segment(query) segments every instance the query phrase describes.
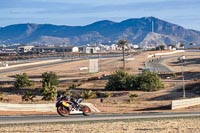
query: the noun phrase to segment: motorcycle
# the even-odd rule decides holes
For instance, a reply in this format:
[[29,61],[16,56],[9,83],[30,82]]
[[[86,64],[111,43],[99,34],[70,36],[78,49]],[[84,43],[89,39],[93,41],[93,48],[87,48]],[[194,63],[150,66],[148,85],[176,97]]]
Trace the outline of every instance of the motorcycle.
[[62,95],[58,95],[57,98],[56,103],[57,113],[61,116],[67,116],[71,114],[74,114],[81,113],[85,116],[89,116],[91,113],[91,109],[86,105],[81,104],[81,103],[83,100],[84,99],[80,98],[77,100],[73,99],[75,98],[67,97]]

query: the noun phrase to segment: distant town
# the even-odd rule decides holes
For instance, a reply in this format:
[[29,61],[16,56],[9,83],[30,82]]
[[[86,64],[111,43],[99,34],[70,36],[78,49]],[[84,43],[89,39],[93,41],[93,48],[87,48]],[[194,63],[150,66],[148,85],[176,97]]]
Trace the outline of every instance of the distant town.
[[[39,46],[25,45],[17,44],[14,44],[10,45],[0,45],[0,55],[4,55],[21,54],[34,54],[45,53],[64,52],[82,53],[91,54],[99,53],[103,52],[116,51],[121,51],[121,47],[120,47],[116,44],[107,45],[99,44],[93,44],[95,45],[88,44],[84,46],[65,46],[59,45],[61,46],[49,45]],[[171,44],[167,46],[163,45],[160,45],[156,47],[152,46],[146,47],[141,47],[138,45],[128,44],[125,48],[126,51],[134,50],[138,49],[149,50],[170,50],[185,49],[185,45],[180,43],[174,44],[176,45]],[[189,46],[188,49],[199,49],[200,47],[190,44],[190,48]]]

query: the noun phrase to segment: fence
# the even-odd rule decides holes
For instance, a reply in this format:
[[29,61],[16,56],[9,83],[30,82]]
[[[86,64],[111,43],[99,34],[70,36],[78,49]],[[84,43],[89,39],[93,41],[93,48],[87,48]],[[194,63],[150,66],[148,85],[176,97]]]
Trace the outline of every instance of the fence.
[[190,98],[192,99],[188,99],[176,100],[172,100],[171,108],[172,110],[177,109],[188,107],[198,105],[200,105],[200,98]]

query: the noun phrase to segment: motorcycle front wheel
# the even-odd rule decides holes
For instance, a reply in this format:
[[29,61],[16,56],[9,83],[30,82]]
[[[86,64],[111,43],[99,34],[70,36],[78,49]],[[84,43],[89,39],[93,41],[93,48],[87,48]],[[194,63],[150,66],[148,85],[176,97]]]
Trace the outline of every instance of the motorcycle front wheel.
[[62,105],[61,105],[57,107],[57,113],[62,116],[64,116],[64,117],[69,115],[69,109],[65,107]]
[[91,110],[87,105],[83,105],[82,107],[83,115],[88,116],[90,115],[92,111]]

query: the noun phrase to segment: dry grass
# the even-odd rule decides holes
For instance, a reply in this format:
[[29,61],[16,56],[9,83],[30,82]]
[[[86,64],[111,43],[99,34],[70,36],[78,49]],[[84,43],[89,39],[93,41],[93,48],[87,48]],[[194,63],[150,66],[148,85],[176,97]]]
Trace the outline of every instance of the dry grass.
[[[33,76],[37,77],[41,76],[42,73],[48,71],[52,71],[54,72],[62,78],[66,78],[81,77],[89,77],[104,74],[109,74],[118,69],[120,69],[121,66],[122,68],[122,60],[121,62],[122,57],[117,57],[113,58],[102,58],[100,62],[101,62],[101,73],[96,74],[92,74],[88,73],[88,70],[78,70],[82,67],[88,67],[89,63],[89,60],[85,60],[79,61],[69,62],[62,64],[55,65],[53,66],[43,67],[39,69],[23,70],[17,73],[22,73],[26,72],[29,76],[35,77]],[[138,72],[138,67],[143,67],[143,63],[142,62],[146,59],[148,54],[145,53],[144,55],[137,55],[133,57],[137,60],[131,61],[127,61],[126,63],[126,67],[128,71],[133,72]],[[11,74],[7,75],[3,75],[6,77],[7,76],[12,76],[16,74],[16,73],[11,73]],[[131,57],[133,56],[128,56]]]
[[143,120],[139,119],[133,120],[115,121],[99,122],[92,122],[70,123],[65,123],[43,124],[35,124],[13,125],[9,125],[1,126],[0,128],[0,132],[8,133],[12,132],[19,133],[23,132],[24,133],[28,132],[27,133],[31,132],[36,133],[46,132],[51,133],[49,132],[56,133],[64,132],[77,133],[148,133],[196,133],[200,132],[200,119],[199,117],[197,118],[185,118],[167,119]]
[[183,52],[185,53],[180,53],[171,55],[171,58],[164,60],[164,63],[168,65],[166,66],[168,66],[173,70],[176,72],[181,72],[181,65],[182,64],[178,63],[178,57],[183,56],[181,55],[185,55],[186,57],[186,63],[185,63],[186,65],[184,67],[184,71],[196,72],[200,72],[200,52]]
[[[99,99],[93,99],[84,102],[90,102],[94,104],[99,109],[104,113],[125,113],[141,111],[169,111],[169,106],[172,99],[178,99],[182,97],[182,91],[172,89],[175,84],[173,83],[166,83],[165,86],[166,88],[163,90],[155,92],[132,92],[138,94],[137,100],[133,103],[128,103],[129,98],[128,95],[117,97],[106,98],[102,104]],[[22,70],[21,72],[25,72],[29,75],[33,77],[39,77],[42,73],[50,70],[55,72],[62,78],[60,79],[69,78],[84,77],[88,78],[90,77],[99,76],[103,74],[111,74],[114,70],[119,69],[122,65],[122,61],[120,61],[121,57],[109,59],[101,59],[101,68],[102,72],[95,74],[89,74],[86,70],[82,71],[79,70],[80,67],[87,67],[89,62],[86,60],[71,62],[66,63],[52,66],[45,67],[38,69],[33,69],[25,71]],[[58,90],[61,91],[65,91],[70,85],[75,84],[79,84],[78,88],[97,89],[103,89],[107,81],[108,80],[92,80],[90,81],[82,81],[84,82],[78,81],[75,82],[71,81],[63,82],[59,85]],[[144,66],[144,61],[148,60],[147,55],[154,53],[152,52],[148,52],[133,56],[136,60],[126,62],[126,67],[129,72],[134,74],[138,73],[138,68]],[[15,103],[21,103],[21,92],[25,90],[16,91],[7,89],[2,86],[1,90],[7,92],[11,92],[11,94],[7,95],[6,98],[8,102]],[[182,55],[183,53],[179,53],[171,56],[177,56],[171,59],[164,60],[164,63],[169,65],[172,69],[176,71],[180,71],[180,66],[175,65],[171,64],[176,61],[178,56]],[[197,60],[196,64],[189,63],[185,68],[185,71],[200,72],[200,65]],[[184,53],[188,58],[187,59],[199,58],[199,52],[197,53]],[[196,94],[190,91],[186,92],[186,96],[191,97],[197,96]],[[195,108],[186,109],[186,111],[194,110],[198,110],[200,107]],[[9,75],[2,75],[5,76],[12,76],[16,74],[13,73]],[[38,88],[40,84],[38,82],[36,87]],[[192,54],[194,56],[188,56]]]

